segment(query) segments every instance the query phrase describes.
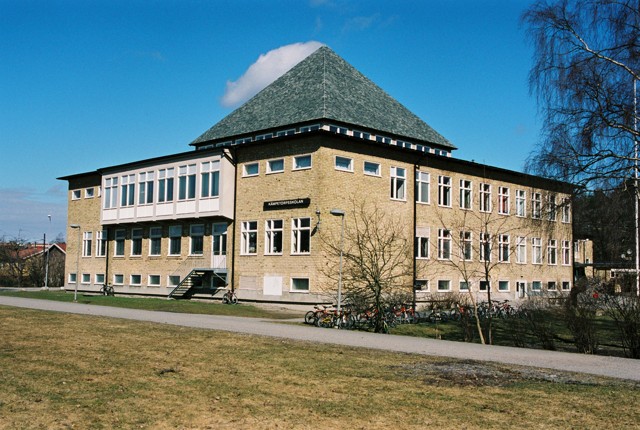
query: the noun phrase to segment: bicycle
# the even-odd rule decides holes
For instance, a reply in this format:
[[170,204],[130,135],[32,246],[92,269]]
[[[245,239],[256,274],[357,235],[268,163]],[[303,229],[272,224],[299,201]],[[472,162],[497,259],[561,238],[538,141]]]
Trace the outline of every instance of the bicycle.
[[222,303],[225,304],[236,304],[238,303],[238,299],[236,295],[232,290],[227,290],[229,291],[226,291],[222,298]]
[[101,294],[105,296],[114,296],[115,294],[113,286],[103,284],[100,290]]

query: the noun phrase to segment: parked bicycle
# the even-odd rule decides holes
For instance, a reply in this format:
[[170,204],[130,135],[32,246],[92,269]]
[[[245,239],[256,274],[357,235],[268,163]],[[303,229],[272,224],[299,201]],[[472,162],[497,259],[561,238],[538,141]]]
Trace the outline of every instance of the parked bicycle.
[[113,286],[109,285],[103,284],[100,290],[101,294],[107,296],[113,296],[115,295]]
[[238,299],[235,293],[231,290],[227,290],[223,296],[222,299],[222,303],[225,304],[236,304],[238,303]]

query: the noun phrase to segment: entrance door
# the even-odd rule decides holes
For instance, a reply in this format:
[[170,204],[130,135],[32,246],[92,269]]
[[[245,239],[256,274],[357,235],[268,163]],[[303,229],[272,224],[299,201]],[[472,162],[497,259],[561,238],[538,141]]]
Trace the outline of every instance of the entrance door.
[[212,268],[217,269],[227,269],[226,259],[227,239],[227,223],[214,223],[212,227],[212,241],[213,239],[212,248]]
[[516,293],[518,298],[523,298],[525,297],[526,289],[526,282],[522,281],[518,281],[517,283],[516,281]]

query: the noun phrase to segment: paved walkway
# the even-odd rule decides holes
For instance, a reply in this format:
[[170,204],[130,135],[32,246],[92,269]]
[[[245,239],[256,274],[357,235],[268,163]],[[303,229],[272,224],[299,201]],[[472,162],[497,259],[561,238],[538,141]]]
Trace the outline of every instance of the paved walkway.
[[88,315],[109,317],[224,331],[331,344],[416,354],[538,367],[563,371],[571,371],[629,380],[640,381],[640,360],[611,357],[497,346],[492,346],[404,336],[387,335],[364,332],[324,329],[303,325],[283,324],[282,321],[250,318],[176,313],[140,310],[53,301],[0,296],[0,305]]

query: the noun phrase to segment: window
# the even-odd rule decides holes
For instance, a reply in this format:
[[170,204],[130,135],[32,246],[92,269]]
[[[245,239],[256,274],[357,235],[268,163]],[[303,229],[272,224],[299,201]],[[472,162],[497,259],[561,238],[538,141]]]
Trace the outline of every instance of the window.
[[330,125],[329,128],[330,131],[334,133],[343,134],[347,134],[347,128],[342,127],[334,125]]
[[190,255],[203,255],[204,233],[205,229],[203,224],[197,224],[193,225],[190,225]]
[[201,168],[201,198],[218,197],[219,195],[220,167],[220,161],[211,161],[202,163]]
[[490,289],[490,282],[486,280],[481,280],[479,283],[479,290],[482,291],[486,292],[487,291]]
[[140,286],[141,284],[141,275],[137,274],[132,274],[130,277],[130,285],[133,286]]
[[310,251],[310,235],[311,231],[310,224],[310,218],[294,218],[292,221],[292,243],[291,254],[308,254]]
[[282,158],[278,158],[280,159],[275,159],[267,161],[267,172],[268,174],[273,173],[279,173],[284,172],[284,159]]
[[96,274],[95,277],[95,284],[96,284],[100,285],[105,283],[105,275],[103,274]]
[[531,239],[532,247],[532,264],[542,264],[542,245],[541,238],[533,238]]
[[462,292],[468,292],[470,287],[469,282],[464,280],[459,282],[459,291]]
[[114,256],[124,256],[125,244],[126,232],[124,229],[120,229],[115,231],[115,239]]
[[83,273],[81,279],[81,283],[84,284],[90,284],[91,280],[91,275],[87,273]]
[[320,129],[320,125],[317,124],[313,125],[300,127],[300,129],[299,129],[301,133],[316,131]]
[[460,258],[465,261],[469,261],[472,260],[472,233],[469,231],[460,231],[460,242],[461,254]]
[[162,203],[167,202],[172,202],[174,198],[174,179],[175,169],[173,168],[159,170],[158,175],[158,202]]
[[470,180],[460,179],[460,208],[465,209],[472,209],[472,183]]
[[422,280],[416,279],[414,287],[415,290],[420,291],[429,291],[429,282],[428,280],[420,279]]
[[194,199],[196,194],[196,167],[195,164],[179,166],[178,171],[178,199],[181,200]]
[[438,280],[437,291],[441,292],[450,291],[451,289],[451,281],[449,280]]
[[557,289],[557,285],[555,281],[548,281],[547,286],[547,290],[550,291],[556,291]]
[[83,233],[82,254],[83,257],[90,257],[92,254],[92,232],[88,231],[90,232],[85,232]]
[[509,281],[499,281],[498,284],[498,291],[502,292],[506,292],[509,291]]
[[447,176],[438,176],[438,203],[440,206],[451,207],[451,177]]
[[571,252],[570,241],[568,241],[564,240],[563,242],[562,240],[562,264],[565,265],[571,265]]
[[358,138],[364,139],[366,140],[370,140],[371,136],[370,133],[353,130],[353,137]]
[[489,233],[480,233],[480,261],[485,262],[491,262],[491,238]]
[[391,180],[391,193],[390,195],[391,199],[400,200],[405,200],[405,187],[406,169],[397,167],[391,167],[391,174],[390,172]]
[[283,220],[266,220],[265,225],[265,255],[277,255],[282,254],[283,224]]
[[570,223],[571,221],[571,206],[570,199],[568,198],[564,198],[562,202],[562,212],[561,219],[563,223]]
[[390,144],[391,144],[392,140],[391,138],[383,136],[378,136],[380,135],[376,136],[376,141],[381,143]]
[[123,285],[124,283],[124,275],[122,274],[114,274],[113,280],[113,284],[116,285]]
[[265,134],[257,135],[255,138],[256,141],[264,140],[268,139],[271,139],[273,136],[273,134],[271,133],[267,133]]
[[480,183],[479,206],[479,210],[482,212],[491,212],[492,209],[491,204],[491,185],[486,183]]
[[335,159],[335,169],[338,170],[353,172],[353,160],[350,158],[340,156],[336,156]]
[[139,173],[139,177],[138,202],[139,205],[149,204],[153,203],[154,189],[155,172],[151,171],[152,172],[145,172]]
[[420,203],[424,203],[426,204],[430,203],[430,174],[426,172],[422,172],[418,171],[420,172],[416,172],[416,201]]
[[421,259],[425,259],[429,258],[429,236],[419,236],[415,238],[415,258]]
[[155,287],[159,287],[160,285],[160,275],[149,275],[148,278],[148,286]]
[[94,193],[94,188],[92,187],[85,189],[85,198],[93,198],[95,194]]
[[549,221],[556,221],[557,216],[557,212],[556,195],[554,194],[549,194],[547,197],[547,217]]
[[526,262],[526,248],[527,250],[526,242],[526,238],[524,237],[518,237],[516,243],[516,263],[523,264],[527,263]]
[[126,175],[121,178],[121,203],[120,203],[122,207],[130,206],[134,206],[135,194],[135,175]]
[[182,226],[179,225],[169,226],[169,255],[180,255],[181,253],[182,230]]
[[72,200],[77,200],[81,198],[81,190],[72,190]]
[[255,255],[257,252],[257,221],[246,221],[241,223],[241,254],[246,255]]
[[153,256],[157,256],[161,254],[162,227],[150,227],[149,236],[149,255]]
[[563,291],[567,291],[571,289],[571,285],[570,282],[566,281],[563,281],[562,284],[562,289]]
[[380,176],[380,164],[378,163],[371,162],[365,161],[364,164],[364,173],[365,175],[376,176]]
[[535,219],[540,219],[541,217],[541,210],[542,200],[541,193],[533,193],[532,196],[532,218]]
[[227,227],[228,227],[226,223],[215,223],[212,225],[213,247],[213,256],[222,256],[226,255],[227,245]]
[[291,281],[291,291],[294,292],[308,292],[309,290],[309,279],[307,278],[293,278],[292,276]]
[[510,235],[506,234],[499,234],[498,237],[498,250],[499,254],[498,257],[498,261],[504,263],[509,262],[510,258]]
[[451,259],[451,231],[446,229],[438,229],[438,259]]
[[106,256],[107,236],[107,230],[96,231],[96,256],[98,257],[102,257]]
[[556,265],[557,263],[557,242],[555,239],[551,239],[548,241],[547,252],[547,263],[550,265]]
[[105,179],[105,182],[103,206],[104,209],[108,209],[117,207],[118,197],[118,178],[116,177]]
[[277,132],[276,135],[278,137],[288,136],[296,134],[295,133],[295,129],[289,129],[287,130],[282,130]]
[[293,159],[293,170],[311,169],[312,165],[311,155],[302,155],[300,156],[295,156]]
[[499,214],[508,215],[510,212],[510,191],[508,187],[504,187],[500,186],[498,189],[498,193],[499,205],[498,212]]
[[143,229],[139,228],[135,228],[131,230],[131,256],[138,256],[142,255],[142,247]]
[[525,217],[526,215],[526,191],[524,190],[516,190],[516,216],[521,217]]
[[69,273],[68,283],[76,283],[77,281],[77,274],[75,273]]
[[541,291],[542,289],[542,282],[540,281],[534,281],[531,283],[531,287],[532,291]]
[[174,288],[178,286],[180,282],[180,276],[176,275],[169,275],[168,278],[168,282],[167,286],[171,288]]

